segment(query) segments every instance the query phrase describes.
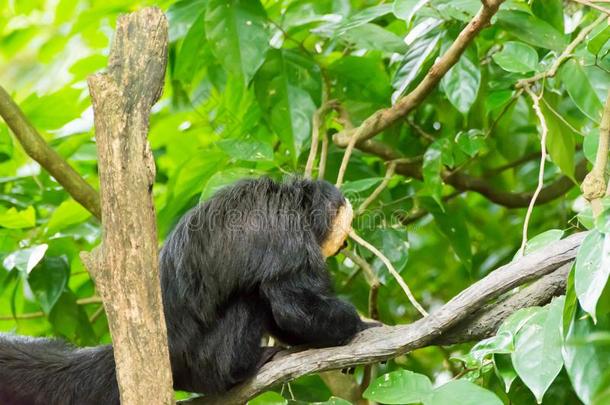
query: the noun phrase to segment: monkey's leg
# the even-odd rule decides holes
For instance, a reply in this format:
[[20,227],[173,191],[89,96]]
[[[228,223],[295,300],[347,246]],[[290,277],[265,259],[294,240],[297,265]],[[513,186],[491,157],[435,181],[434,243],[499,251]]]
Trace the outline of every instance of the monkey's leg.
[[339,299],[331,293],[327,280],[314,273],[304,271],[298,274],[293,274],[288,277],[265,283],[261,286],[262,295],[268,300],[272,312],[273,322],[269,331],[281,340],[291,345],[330,346],[345,344],[358,332],[366,328],[353,306]]
[[264,330],[265,312],[256,298],[246,298],[238,297],[224,309],[214,327],[206,332],[202,341],[192,342],[193,346],[198,347],[197,359],[193,359],[190,370],[192,386],[186,390],[197,392],[212,393],[223,392],[253,375],[259,367],[259,363],[264,349],[261,345],[261,341]]

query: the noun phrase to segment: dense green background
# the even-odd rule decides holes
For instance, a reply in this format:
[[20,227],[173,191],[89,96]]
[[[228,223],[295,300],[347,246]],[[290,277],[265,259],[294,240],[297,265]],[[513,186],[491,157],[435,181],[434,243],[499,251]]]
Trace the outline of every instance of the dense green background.
[[[0,0],[0,84],[4,85],[47,141],[98,189],[96,149],[85,77],[105,67],[117,15],[153,4],[166,11],[170,24],[170,58],[164,95],[153,110],[149,137],[158,166],[154,191],[160,242],[183,212],[220,187],[242,177],[266,174],[279,179],[290,173],[302,173],[310,146],[312,116],[325,100],[338,99],[355,125],[414,88],[438,55],[442,54],[480,7],[479,0],[384,1],[348,0],[199,0],[146,2],[122,0]],[[517,81],[547,70],[578,32],[599,17],[599,13],[569,1],[554,0],[508,1],[419,108],[376,138],[422,167],[423,180],[396,174],[387,188],[356,223],[357,231],[386,253],[426,308],[434,309],[495,268],[512,260],[520,244],[525,208],[508,208],[476,192],[457,192],[441,180],[441,170],[456,170],[482,180],[492,190],[515,193],[536,189],[540,151],[540,127],[529,97],[515,91]],[[582,251],[569,294],[548,307],[520,312],[493,339],[474,346],[423,349],[379,366],[378,373],[394,372],[371,387],[365,395],[382,403],[448,404],[447,398],[466,404],[535,404],[534,393],[547,404],[610,403],[610,313],[605,286],[610,268],[610,216],[603,216]],[[82,346],[111,340],[100,304],[81,300],[95,295],[93,285],[77,254],[100,243],[100,223],[70,198],[48,174],[27,157],[6,126],[0,122],[0,263],[0,330],[39,336],[60,336]],[[565,176],[579,182],[578,162],[594,160],[600,120],[610,81],[610,29],[604,20],[586,37],[553,76],[534,83],[549,130],[545,185]],[[534,209],[528,235],[549,231],[528,246],[531,251],[576,230],[594,226],[586,203],[575,185],[559,198]],[[367,252],[352,248],[371,262],[382,283],[378,301],[381,320],[387,324],[408,323],[419,317],[380,261]],[[378,156],[356,151],[351,159],[343,189],[357,207],[383,179],[387,167]],[[357,267],[340,255],[329,262],[338,293],[367,315],[369,283]],[[327,401],[332,393],[317,375],[300,379],[281,391],[284,397],[306,402]],[[325,178],[333,183],[344,151],[330,144]],[[343,129],[345,122],[333,111],[324,120],[328,135]],[[282,395],[270,393],[256,400],[256,404],[283,403]],[[361,378],[361,367],[353,378]]]

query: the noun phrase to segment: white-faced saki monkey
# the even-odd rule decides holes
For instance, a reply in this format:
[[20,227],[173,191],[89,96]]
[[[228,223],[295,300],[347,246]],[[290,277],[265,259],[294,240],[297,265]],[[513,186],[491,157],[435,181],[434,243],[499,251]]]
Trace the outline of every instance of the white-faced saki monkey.
[[[319,347],[341,345],[350,341],[356,333],[375,324],[363,322],[352,305],[337,298],[333,293],[325,259],[335,254],[344,246],[353,215],[350,204],[335,187],[326,182],[295,179],[281,183],[265,178],[241,181],[220,191],[185,214],[168,237],[160,253],[161,284],[174,384],[176,389],[207,394],[221,393],[252,376],[260,366],[270,359],[278,349],[260,346],[265,332],[286,344]],[[15,405],[103,405],[120,404],[112,346],[77,348],[58,340],[0,334],[0,403]]]

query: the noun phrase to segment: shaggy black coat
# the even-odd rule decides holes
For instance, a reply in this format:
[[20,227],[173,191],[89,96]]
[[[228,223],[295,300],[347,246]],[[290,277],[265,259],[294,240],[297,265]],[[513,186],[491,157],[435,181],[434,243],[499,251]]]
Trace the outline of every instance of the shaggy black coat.
[[[353,306],[337,298],[332,292],[330,280],[320,248],[338,210],[346,201],[334,186],[322,181],[296,180],[282,183],[263,178],[241,181],[220,191],[213,197],[186,213],[168,237],[160,255],[161,283],[175,389],[209,394],[223,392],[253,375],[273,351],[260,346],[265,332],[290,345],[329,346],[345,344],[359,331],[366,328]],[[55,340],[26,338],[0,334],[0,403],[9,405],[119,404],[111,346],[77,349]]]

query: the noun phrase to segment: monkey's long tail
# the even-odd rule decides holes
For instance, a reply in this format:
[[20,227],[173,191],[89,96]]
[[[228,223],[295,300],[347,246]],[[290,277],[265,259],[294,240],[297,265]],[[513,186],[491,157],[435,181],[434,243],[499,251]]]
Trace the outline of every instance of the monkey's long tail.
[[0,405],[78,405],[82,404],[93,405],[104,404],[119,405],[119,396],[115,373],[115,364],[111,345],[83,348],[76,348],[62,341],[43,338],[32,338],[0,333]]

